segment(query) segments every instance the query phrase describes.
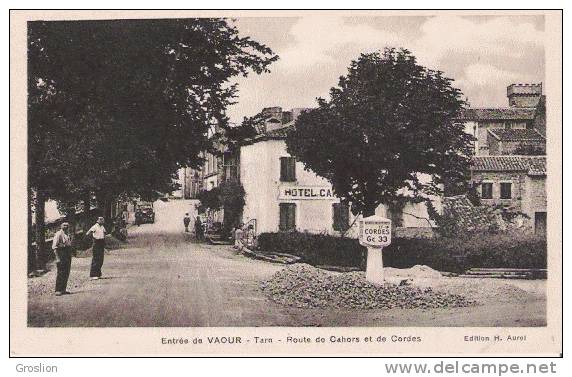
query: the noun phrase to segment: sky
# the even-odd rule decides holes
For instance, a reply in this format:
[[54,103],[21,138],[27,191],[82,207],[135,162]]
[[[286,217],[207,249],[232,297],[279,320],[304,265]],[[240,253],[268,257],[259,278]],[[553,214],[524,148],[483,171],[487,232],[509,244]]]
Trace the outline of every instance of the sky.
[[238,123],[246,116],[256,115],[263,107],[280,106],[285,110],[295,107],[316,107],[316,97],[328,98],[329,89],[337,85],[339,77],[347,72],[347,67],[364,52],[382,51],[386,47],[406,48],[416,56],[419,63],[429,68],[443,71],[447,77],[454,79],[453,85],[460,89],[472,107],[484,107],[507,106],[506,87],[512,83],[536,83],[544,81],[544,17],[532,15],[520,16],[470,16],[466,17],[444,15],[440,16],[318,17],[287,17],[273,18],[255,17],[239,18],[234,21],[242,36],[247,36],[270,47],[281,59],[270,66],[271,73],[251,74],[245,78],[238,78],[239,96],[237,103],[229,108],[228,114],[232,122]]

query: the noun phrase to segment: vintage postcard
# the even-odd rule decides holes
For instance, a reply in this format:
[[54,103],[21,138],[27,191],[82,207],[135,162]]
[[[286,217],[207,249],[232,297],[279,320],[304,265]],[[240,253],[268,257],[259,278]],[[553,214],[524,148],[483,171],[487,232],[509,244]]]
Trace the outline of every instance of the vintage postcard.
[[562,350],[562,14],[559,10],[449,11],[35,11],[10,11],[10,292],[10,356],[558,356]]

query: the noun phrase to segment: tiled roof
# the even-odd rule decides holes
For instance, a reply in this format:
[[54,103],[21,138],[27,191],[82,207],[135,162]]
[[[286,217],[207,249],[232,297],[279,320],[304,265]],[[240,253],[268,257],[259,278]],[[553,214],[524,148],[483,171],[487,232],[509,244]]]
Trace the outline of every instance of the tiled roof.
[[288,133],[292,128],[293,130],[293,122],[287,124],[280,128],[269,131],[264,134],[265,136],[269,138],[274,139],[286,138]]
[[479,156],[473,157],[472,164],[472,171],[523,171],[530,175],[546,175],[546,156],[525,156],[505,155],[503,156]]
[[485,120],[534,120],[535,108],[467,108],[469,109],[464,109],[458,119],[461,120],[472,121]]
[[497,140],[504,141],[543,141],[546,139],[539,132],[533,129],[489,129],[488,132],[494,136]]
[[294,122],[291,122],[279,128],[269,131],[261,133],[257,135],[252,138],[246,140],[241,144],[250,144],[255,143],[259,141],[270,140],[278,140],[286,138],[289,131],[293,128]]

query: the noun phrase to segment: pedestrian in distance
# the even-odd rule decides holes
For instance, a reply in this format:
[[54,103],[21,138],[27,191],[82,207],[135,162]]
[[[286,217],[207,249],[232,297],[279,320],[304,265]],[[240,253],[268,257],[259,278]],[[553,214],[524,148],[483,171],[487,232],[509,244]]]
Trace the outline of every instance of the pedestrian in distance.
[[189,232],[189,227],[191,219],[188,213],[186,213],[184,218],[183,221],[185,229],[185,232]]
[[247,228],[245,233],[242,237],[246,240],[246,244],[247,248],[252,249],[256,247],[256,234],[254,230],[254,227],[251,223]]
[[122,222],[123,222],[122,227],[125,227],[129,222],[129,213],[127,209],[127,206],[124,206],[123,209],[121,216]]
[[101,269],[103,264],[104,256],[105,242],[105,238],[106,230],[104,226],[104,222],[105,222],[103,217],[98,217],[97,222],[90,228],[86,234],[86,236],[93,235],[93,245],[92,250],[93,254],[92,259],[90,274],[90,279],[95,280],[100,279],[102,275]]
[[234,234],[234,248],[241,250],[243,246],[243,228],[242,230],[243,225],[241,222],[239,225],[235,227]]
[[140,226],[142,222],[142,218],[143,214],[140,208],[137,208],[136,212],[135,213],[135,224],[138,226]]
[[69,223],[65,222],[61,224],[61,228],[55,234],[52,243],[52,248],[55,254],[56,258],[57,274],[55,288],[55,295],[59,296],[70,293],[66,289],[71,267],[72,250],[71,243],[71,237],[69,233]]
[[194,226],[195,228],[195,235],[196,239],[200,241],[201,240],[203,239],[203,225],[199,216],[197,216],[195,220]]

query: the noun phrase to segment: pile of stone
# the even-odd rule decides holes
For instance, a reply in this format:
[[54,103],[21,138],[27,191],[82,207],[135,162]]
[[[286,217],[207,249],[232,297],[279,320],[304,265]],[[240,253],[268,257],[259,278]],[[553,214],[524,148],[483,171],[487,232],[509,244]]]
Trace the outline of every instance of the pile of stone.
[[341,308],[364,309],[417,308],[427,309],[438,308],[464,307],[475,305],[475,301],[459,295],[436,291],[429,287],[423,288],[404,285],[397,285],[389,283],[378,287],[366,281],[364,272],[333,273],[321,270],[306,264],[297,264],[277,272],[268,280],[261,283],[261,289],[272,300],[282,305],[303,308]]

